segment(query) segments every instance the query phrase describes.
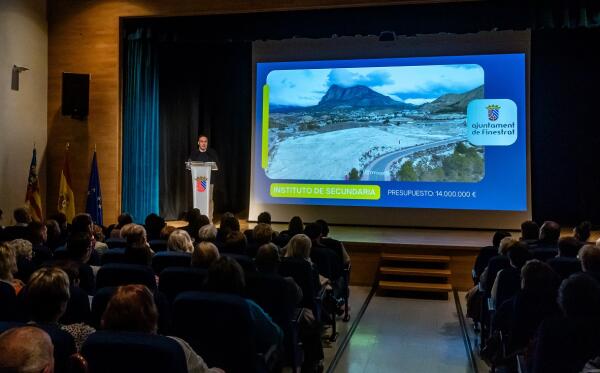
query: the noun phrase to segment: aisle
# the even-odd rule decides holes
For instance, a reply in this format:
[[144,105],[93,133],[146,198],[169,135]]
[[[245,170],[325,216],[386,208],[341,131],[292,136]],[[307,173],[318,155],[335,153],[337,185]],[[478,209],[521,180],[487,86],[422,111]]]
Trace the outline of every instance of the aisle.
[[335,373],[414,372],[472,373],[463,339],[453,297],[446,301],[397,298],[374,296],[371,301],[362,319],[334,371]]

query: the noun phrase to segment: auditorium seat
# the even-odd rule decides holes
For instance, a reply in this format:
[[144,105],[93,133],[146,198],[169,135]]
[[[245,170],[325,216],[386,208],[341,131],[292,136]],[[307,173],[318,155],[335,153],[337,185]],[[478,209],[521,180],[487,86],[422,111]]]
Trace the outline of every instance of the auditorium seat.
[[218,293],[200,292],[193,291],[182,293],[176,297],[173,306],[173,330],[175,335],[186,340],[199,355],[204,359],[208,366],[217,366],[229,373],[266,372],[266,358],[257,355],[255,341],[255,331],[248,304],[243,298],[235,295]]
[[152,291],[157,287],[154,273],[150,267],[141,265],[131,264],[125,264],[115,263],[102,266],[98,271],[96,281],[96,288],[98,289],[106,287],[135,284],[141,284],[147,286]]
[[207,270],[198,268],[168,267],[163,270],[160,274],[159,287],[160,291],[164,293],[168,300],[172,303],[176,296],[181,292],[194,290],[198,291],[203,290],[204,284],[207,277]]
[[256,267],[253,260],[249,256],[245,255],[228,253],[221,253],[222,255],[230,257],[236,260],[240,265],[244,271],[245,273],[249,273],[256,272]]
[[174,373],[187,373],[187,367],[186,358],[183,350],[177,341],[164,336],[140,333],[128,332],[98,331],[88,337],[82,348],[81,352],[87,361],[91,373],[99,372],[124,373],[136,372],[155,373],[169,372]]
[[47,332],[51,339],[54,346],[55,372],[59,373],[67,371],[67,366],[70,356],[76,353],[75,341],[69,332],[63,331],[57,324],[33,324],[33,325],[42,329]]
[[157,239],[155,240],[151,240],[150,239],[149,244],[152,250],[156,253],[162,252],[167,250],[167,241],[165,240]]
[[124,248],[114,248],[106,251],[101,257],[101,265],[109,264],[114,263],[125,263],[126,259],[125,258]]
[[126,245],[126,240],[121,238],[110,238],[105,241],[109,249],[122,248],[124,248]]
[[152,268],[156,274],[160,274],[162,270],[168,267],[190,267],[191,263],[191,254],[182,252],[168,251],[163,251],[156,254],[152,259]]
[[63,315],[59,321],[61,324],[88,323],[91,315],[89,297],[86,292],[78,287],[71,285],[70,288],[70,296],[65,313]]

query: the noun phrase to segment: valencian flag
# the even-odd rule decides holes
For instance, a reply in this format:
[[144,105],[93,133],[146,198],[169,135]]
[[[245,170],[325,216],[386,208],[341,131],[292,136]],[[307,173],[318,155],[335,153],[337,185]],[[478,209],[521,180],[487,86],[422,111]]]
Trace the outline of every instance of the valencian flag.
[[96,151],[94,150],[93,160],[92,160],[90,177],[89,181],[87,194],[86,213],[90,214],[91,217],[94,223],[98,225],[103,225],[102,206],[102,200],[99,177],[98,167],[97,162]]
[[68,142],[65,153],[64,163],[60,178],[59,194],[58,203],[58,211],[65,214],[68,222],[71,222],[75,215],[75,205],[74,196],[72,188],[72,183],[70,173],[68,158],[69,148]]
[[41,198],[38,178],[36,169],[37,165],[36,149],[34,145],[32,158],[30,167],[29,172],[27,189],[25,201],[31,215],[33,219],[38,221],[42,221],[42,215]]

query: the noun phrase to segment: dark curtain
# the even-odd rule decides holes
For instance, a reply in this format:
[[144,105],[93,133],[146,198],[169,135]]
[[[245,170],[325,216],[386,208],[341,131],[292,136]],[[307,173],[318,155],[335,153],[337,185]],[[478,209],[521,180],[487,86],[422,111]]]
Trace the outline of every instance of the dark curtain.
[[123,92],[122,164],[122,210],[130,213],[136,222],[143,221],[148,214],[158,212],[159,206],[159,176],[158,172],[159,162],[159,124],[158,69],[156,48],[151,32],[147,29],[138,29],[127,34],[124,49],[125,66],[123,76],[124,85]]
[[251,43],[179,42],[168,41],[161,44],[160,55],[161,66],[160,85],[161,107],[160,127],[162,141],[160,145],[160,213],[168,219],[177,218],[180,213],[192,207],[189,173],[184,167],[184,162],[197,144],[198,134],[208,135],[209,145],[219,154],[219,171],[213,174],[215,186],[214,192],[215,212],[241,212],[247,208],[249,195],[251,130]]

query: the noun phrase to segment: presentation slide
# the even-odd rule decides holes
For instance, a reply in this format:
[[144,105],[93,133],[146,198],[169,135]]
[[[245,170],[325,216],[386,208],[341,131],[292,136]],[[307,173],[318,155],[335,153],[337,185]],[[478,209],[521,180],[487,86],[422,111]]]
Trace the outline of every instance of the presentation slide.
[[263,204],[313,205],[507,211],[527,211],[526,57],[523,53],[454,56],[262,62],[256,62],[255,123],[252,199]]

